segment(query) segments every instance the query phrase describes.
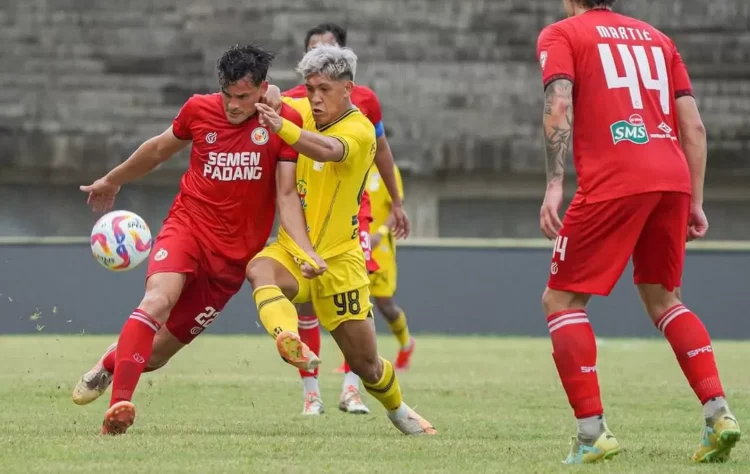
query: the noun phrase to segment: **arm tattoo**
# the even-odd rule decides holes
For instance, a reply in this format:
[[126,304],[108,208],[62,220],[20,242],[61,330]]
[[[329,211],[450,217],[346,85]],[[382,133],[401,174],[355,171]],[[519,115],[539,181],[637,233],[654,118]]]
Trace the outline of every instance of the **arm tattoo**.
[[546,158],[546,171],[548,183],[554,181],[562,180],[564,172],[566,160],[571,147],[573,120],[572,89],[573,83],[566,79],[559,79],[549,84],[545,92],[546,97],[544,111],[544,135]]

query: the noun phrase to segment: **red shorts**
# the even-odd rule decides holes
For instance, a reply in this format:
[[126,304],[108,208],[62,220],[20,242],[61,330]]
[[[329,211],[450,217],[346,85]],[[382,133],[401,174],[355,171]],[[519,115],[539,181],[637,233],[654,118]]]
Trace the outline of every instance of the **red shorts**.
[[567,211],[563,220],[563,226],[554,247],[548,287],[555,290],[606,296],[610,294],[632,256],[634,268],[634,284],[660,284],[670,291],[681,285],[690,205],[690,195],[684,193],[672,192],[652,192],[589,204],[585,204],[580,196],[576,196]]
[[188,344],[213,322],[228,302],[240,289],[245,279],[245,263],[235,262],[214,254],[198,240],[189,227],[167,222],[161,230],[153,245],[147,272],[147,278],[156,273],[172,272],[186,274],[186,281],[181,296],[171,312],[166,325],[168,331],[184,344]]

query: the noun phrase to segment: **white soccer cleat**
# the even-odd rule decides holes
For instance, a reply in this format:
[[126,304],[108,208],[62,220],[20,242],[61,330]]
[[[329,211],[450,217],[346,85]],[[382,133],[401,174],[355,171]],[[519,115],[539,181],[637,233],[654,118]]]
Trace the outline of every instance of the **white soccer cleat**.
[[91,403],[105,393],[112,381],[113,374],[108,371],[103,367],[102,360],[109,354],[116,349],[116,343],[113,343],[107,350],[95,366],[82,376],[76,385],[72,393],[72,399],[75,404],[80,405],[85,405]]
[[324,409],[323,405],[322,400],[317,392],[307,392],[305,394],[302,415],[319,415],[324,413]]
[[432,425],[404,403],[397,411],[388,413],[389,418],[396,428],[406,435],[436,435],[437,431]]
[[369,414],[370,412],[367,406],[362,401],[358,388],[352,385],[350,385],[342,392],[339,404],[339,409],[343,412],[353,414]]

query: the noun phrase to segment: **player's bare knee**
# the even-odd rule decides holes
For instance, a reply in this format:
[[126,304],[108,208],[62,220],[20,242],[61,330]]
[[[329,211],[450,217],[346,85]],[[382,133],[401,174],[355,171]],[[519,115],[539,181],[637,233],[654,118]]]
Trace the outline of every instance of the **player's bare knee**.
[[391,298],[376,298],[375,302],[378,309],[386,320],[391,321],[397,320],[401,312],[401,308],[396,305],[395,301]]
[[582,294],[551,289],[547,287],[542,296],[542,306],[545,314],[549,316],[550,315],[562,311],[573,309],[585,308],[591,295]]
[[274,277],[272,265],[267,259],[259,259],[257,260],[253,260],[247,265],[246,272],[246,277],[248,281],[254,289],[260,286],[275,284],[273,276]]
[[671,291],[659,284],[639,284],[638,288],[641,300],[647,313],[653,321],[657,321],[666,311],[680,303],[680,295],[679,288],[676,288]]
[[153,290],[148,290],[145,295],[139,306],[139,308],[146,312],[150,316],[157,321],[162,324],[166,323],[170,313],[179,298],[179,294],[175,295],[172,295],[165,291],[157,289]]
[[383,372],[383,368],[382,363],[377,355],[365,354],[361,354],[347,359],[347,360],[352,371],[366,383],[375,384],[381,379]]
[[253,289],[268,285],[278,286],[282,292],[287,298],[292,299],[296,296],[298,289],[297,283],[285,268],[273,259],[265,258],[259,258],[250,262],[246,268],[246,277]]

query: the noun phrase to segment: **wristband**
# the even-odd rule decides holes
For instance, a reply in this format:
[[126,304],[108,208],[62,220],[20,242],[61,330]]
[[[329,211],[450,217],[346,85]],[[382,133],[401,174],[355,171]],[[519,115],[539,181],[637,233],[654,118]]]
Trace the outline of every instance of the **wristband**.
[[390,233],[390,229],[388,226],[384,225],[383,225],[378,228],[377,233],[385,237],[386,236]]
[[299,140],[302,133],[302,129],[292,122],[282,117],[282,125],[277,133],[281,139],[285,142],[290,145],[294,145]]

